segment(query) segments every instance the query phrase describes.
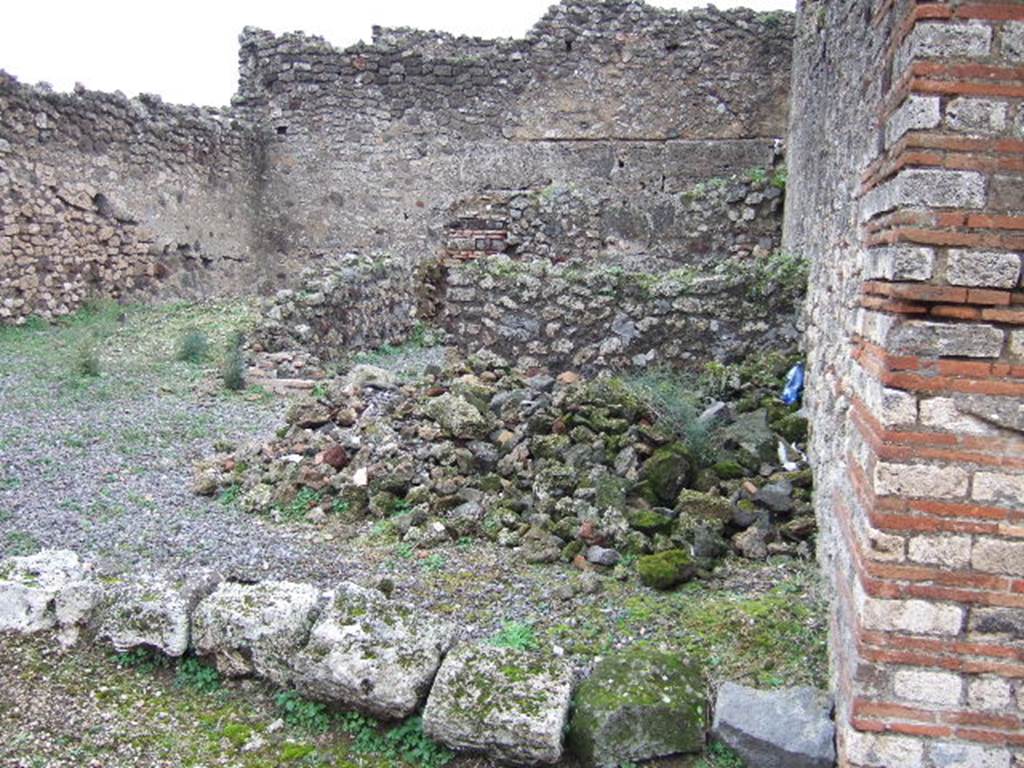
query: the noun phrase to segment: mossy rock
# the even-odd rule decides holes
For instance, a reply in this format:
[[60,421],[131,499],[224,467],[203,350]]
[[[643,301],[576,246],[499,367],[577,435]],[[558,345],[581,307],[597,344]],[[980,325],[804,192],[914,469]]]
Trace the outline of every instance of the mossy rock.
[[781,418],[772,422],[771,427],[774,432],[779,435],[792,444],[803,443],[807,440],[808,434],[808,420],[805,418],[796,414],[788,414]]
[[711,469],[718,478],[722,480],[729,480],[743,478],[746,474],[746,470],[737,462],[733,460],[720,461],[713,465]]
[[559,459],[563,454],[571,445],[571,441],[569,437],[563,434],[552,434],[550,435],[539,435],[532,438],[530,442],[530,448],[532,455],[536,458]]
[[628,521],[631,527],[646,534],[651,535],[657,533],[667,533],[672,529],[674,522],[671,518],[653,510],[644,508],[631,511],[628,516]]
[[719,479],[714,472],[709,469],[703,469],[698,472],[693,484],[693,489],[702,492],[707,492],[718,486]]
[[657,589],[669,589],[692,579],[696,572],[696,566],[690,554],[682,549],[672,549],[639,558],[637,562],[637,569],[641,580],[645,585]]
[[684,488],[680,493],[676,501],[675,509],[681,514],[693,519],[712,520],[722,522],[730,520],[732,516],[732,507],[729,501],[723,497]]
[[641,467],[640,478],[644,497],[653,504],[658,505],[671,506],[682,489],[691,485],[694,479],[696,463],[687,447],[681,443],[674,443],[657,450],[651,456]]
[[585,765],[607,768],[632,762],[676,754],[700,752],[704,746],[707,709],[701,672],[679,654],[643,649],[628,649],[607,657],[598,663],[590,677],[581,684],[576,695],[567,740],[568,746]]
[[621,510],[625,508],[627,494],[630,489],[630,483],[624,479],[614,475],[604,475],[597,480],[595,487],[596,492],[595,503],[599,509],[610,509]]

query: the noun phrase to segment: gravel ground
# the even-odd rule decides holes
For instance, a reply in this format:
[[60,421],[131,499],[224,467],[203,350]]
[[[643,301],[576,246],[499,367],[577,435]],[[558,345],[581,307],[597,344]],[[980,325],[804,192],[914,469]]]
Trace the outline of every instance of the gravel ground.
[[[228,393],[219,386],[216,352],[204,367],[173,361],[173,349],[185,328],[199,327],[217,350],[231,331],[252,321],[252,308],[242,303],[101,311],[55,329],[0,331],[0,555],[24,554],[42,547],[67,547],[98,563],[102,573],[162,570],[180,572],[207,565],[229,577],[307,580],[327,586],[343,578],[372,584],[386,577],[394,582],[395,596],[451,620],[467,640],[488,637],[513,620],[531,625],[537,646],[565,655],[582,671],[598,654],[639,641],[683,649],[705,665],[711,684],[728,677],[768,685],[799,682],[823,684],[826,673],[824,642],[826,621],[814,564],[785,560],[763,564],[728,561],[710,581],[695,583],[673,593],[655,593],[633,579],[623,582],[603,577],[588,586],[569,565],[527,565],[511,550],[475,540],[418,553],[376,536],[372,520],[356,526],[274,523],[191,493],[192,462],[209,454],[215,442],[238,442],[266,437],[281,425],[287,401],[261,392]],[[23,702],[39,684],[38,674],[22,674],[0,658],[0,731],[13,721],[27,740],[66,707],[56,703],[37,718]],[[374,361],[406,370],[438,361],[437,351],[392,352]],[[74,362],[89,345],[100,351],[100,377],[75,375]],[[108,764],[163,765],[156,757],[131,763],[127,755]],[[52,692],[55,702],[76,695],[62,688]],[[0,640],[9,655],[27,647]]]

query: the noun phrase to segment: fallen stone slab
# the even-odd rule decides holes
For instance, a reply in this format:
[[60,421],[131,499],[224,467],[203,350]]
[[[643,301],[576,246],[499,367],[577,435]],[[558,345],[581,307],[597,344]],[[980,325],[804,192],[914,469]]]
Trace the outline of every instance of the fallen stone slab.
[[119,653],[138,647],[154,648],[169,656],[182,656],[189,647],[191,612],[203,597],[213,591],[218,580],[214,574],[198,573],[187,579],[173,579],[158,575],[133,576],[112,585],[104,595],[98,610],[97,639],[110,642]]
[[702,673],[681,655],[654,650],[630,649],[606,657],[600,661],[576,693],[567,741],[574,754],[587,765],[609,768],[633,762],[682,753],[700,752],[704,749],[707,706]]
[[88,618],[97,601],[99,589],[92,577],[90,565],[82,563],[76,553],[68,550],[45,549],[33,555],[7,558],[0,563],[0,630],[28,633],[61,628],[61,642],[70,645],[77,637],[78,629]]
[[407,605],[389,600],[383,593],[345,582],[328,594],[328,601],[311,629],[308,642],[294,659],[294,688],[313,698],[342,703],[386,719],[402,719],[414,713],[424,701],[443,657],[452,642],[453,628]]
[[449,653],[439,671],[423,712],[423,725],[426,735],[453,748],[483,752],[497,761],[521,765],[554,764],[561,756],[573,684],[571,669],[560,659],[518,650],[480,645],[463,645]]
[[306,643],[317,613],[317,606],[321,596],[320,590],[310,585],[283,581],[269,581],[256,584],[225,582],[197,605],[192,618],[192,641],[195,651],[201,655],[212,655],[218,671],[228,677],[241,677],[255,674],[282,685],[289,679],[293,657]]
[[763,691],[727,682],[720,689],[717,697],[713,729],[713,736],[735,750],[746,762],[749,768],[832,768],[836,759],[834,743],[834,724],[831,718],[831,701],[825,693],[809,687]]

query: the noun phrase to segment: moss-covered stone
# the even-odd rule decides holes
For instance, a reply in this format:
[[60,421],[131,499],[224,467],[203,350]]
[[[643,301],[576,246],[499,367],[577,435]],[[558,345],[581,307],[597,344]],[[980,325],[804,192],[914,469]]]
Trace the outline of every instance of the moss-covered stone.
[[773,431],[791,443],[802,443],[806,441],[808,436],[808,420],[800,415],[794,414],[786,414],[784,417],[772,422],[771,427]]
[[679,655],[654,650],[628,649],[603,659],[577,691],[567,741],[569,747],[585,765],[609,767],[673,754],[699,752],[703,748],[707,709],[701,672]]
[[723,522],[732,518],[732,507],[728,500],[723,497],[684,488],[680,493],[676,501],[675,509],[682,515],[699,520],[711,520]]
[[655,451],[640,469],[640,478],[644,497],[653,504],[671,506],[682,489],[691,485],[694,478],[696,464],[688,448],[683,443],[673,443]]
[[743,478],[746,474],[745,469],[737,462],[733,460],[720,461],[713,465],[711,469],[718,478],[722,480],[729,480]]
[[642,582],[647,586],[657,589],[669,589],[690,580],[696,574],[696,566],[690,554],[682,549],[672,549],[641,557],[637,562],[637,570]]
[[536,458],[559,459],[570,446],[571,442],[569,437],[563,434],[552,434],[550,435],[539,435],[532,438],[530,444],[531,453]]
[[599,478],[595,485],[595,504],[600,509],[613,509],[620,510],[625,507],[627,493],[631,484],[622,478],[609,474]]
[[647,508],[632,510],[628,516],[628,520],[631,527],[646,534],[651,535],[657,533],[666,533],[672,529],[674,521],[662,514]]

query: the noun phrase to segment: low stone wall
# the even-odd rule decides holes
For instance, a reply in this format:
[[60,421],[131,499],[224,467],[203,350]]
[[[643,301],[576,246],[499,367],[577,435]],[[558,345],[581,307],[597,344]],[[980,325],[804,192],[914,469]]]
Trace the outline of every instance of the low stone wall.
[[430,287],[406,259],[348,254],[326,258],[303,271],[294,290],[284,289],[266,301],[260,326],[253,332],[252,347],[259,352],[287,352],[298,350],[311,353],[328,362],[350,352],[404,342],[419,322],[420,306],[430,302]]
[[779,281],[774,271],[781,261],[729,260],[707,273],[685,268],[659,273],[629,271],[616,267],[556,265],[541,261],[523,262],[497,256],[463,263],[448,262],[440,288],[436,323],[446,331],[454,344],[471,350],[486,347],[516,361],[519,366],[543,366],[553,370],[621,368],[661,365],[692,368],[710,360],[737,361],[758,350],[792,351],[798,339],[796,316],[803,289],[799,263],[786,261],[795,276],[791,282]]
[[[373,590],[347,582],[325,591],[307,584],[279,581],[250,584],[223,582],[211,573],[196,573],[183,580],[148,573],[123,580],[97,579],[92,567],[67,550],[45,550],[35,555],[0,561],[0,631],[30,633],[57,629],[64,644],[77,642],[81,633],[120,652],[142,647],[178,658],[190,650],[213,661],[221,675],[233,678],[255,675],[313,698],[389,719],[403,719],[422,709],[425,733],[454,748],[484,753],[503,762],[520,765],[551,764],[561,759],[576,676],[567,662],[555,656],[478,644],[454,644],[455,628]],[[659,707],[674,707],[679,718],[690,720],[699,737],[695,744],[683,744],[685,752],[703,748],[705,723],[702,686],[694,685],[694,693],[702,698],[694,710],[690,700],[659,699]]]

